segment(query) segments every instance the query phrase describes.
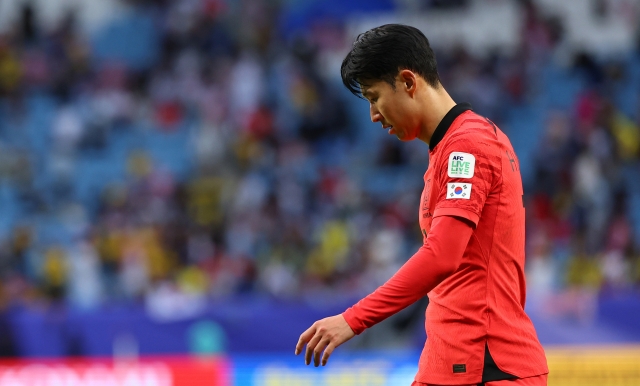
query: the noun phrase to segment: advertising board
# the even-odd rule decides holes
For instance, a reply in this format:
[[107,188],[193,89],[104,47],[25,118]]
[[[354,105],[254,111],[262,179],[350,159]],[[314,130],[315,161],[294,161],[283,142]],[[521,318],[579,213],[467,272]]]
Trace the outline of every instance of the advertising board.
[[6,360],[0,361],[0,386],[225,386],[229,385],[229,364],[223,358],[205,357],[146,357],[141,359],[129,360],[95,359],[43,359],[21,360]]

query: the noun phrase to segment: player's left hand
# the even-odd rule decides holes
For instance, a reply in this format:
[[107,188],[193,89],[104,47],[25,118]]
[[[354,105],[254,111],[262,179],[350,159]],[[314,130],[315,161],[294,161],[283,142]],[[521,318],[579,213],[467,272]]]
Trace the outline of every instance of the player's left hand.
[[295,349],[295,355],[299,354],[305,344],[307,345],[305,355],[305,364],[309,365],[313,355],[315,367],[318,367],[321,361],[323,366],[325,366],[331,354],[335,348],[352,338],[355,334],[342,315],[336,315],[315,322],[312,326],[303,333],[301,335]]

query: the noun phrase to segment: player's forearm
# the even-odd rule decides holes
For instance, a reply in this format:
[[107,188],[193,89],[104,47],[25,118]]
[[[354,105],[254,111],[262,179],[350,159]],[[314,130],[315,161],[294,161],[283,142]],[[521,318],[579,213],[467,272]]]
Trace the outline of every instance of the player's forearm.
[[472,224],[456,217],[443,216],[434,219],[426,242],[400,269],[393,277],[375,291],[347,310],[342,314],[353,330],[357,334],[405,308],[424,296],[446,278],[456,271],[460,264],[464,251],[473,232]]

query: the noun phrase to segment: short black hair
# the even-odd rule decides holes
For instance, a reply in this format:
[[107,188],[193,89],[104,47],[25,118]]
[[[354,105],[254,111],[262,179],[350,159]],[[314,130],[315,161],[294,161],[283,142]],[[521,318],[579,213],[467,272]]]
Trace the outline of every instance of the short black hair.
[[399,71],[406,69],[410,70],[422,76],[430,86],[437,88],[440,86],[440,80],[437,70],[436,58],[427,38],[418,28],[399,24],[385,24],[358,35],[351,50],[342,62],[341,75],[344,84],[355,96],[362,96],[361,86],[373,82],[381,80],[385,81],[395,88],[395,78]]

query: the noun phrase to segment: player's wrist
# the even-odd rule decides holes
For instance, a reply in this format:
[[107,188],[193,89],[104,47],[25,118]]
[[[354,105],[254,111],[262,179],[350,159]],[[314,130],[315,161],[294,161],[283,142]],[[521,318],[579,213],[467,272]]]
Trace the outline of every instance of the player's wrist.
[[351,329],[356,336],[360,334],[367,328],[358,317],[353,307],[346,309],[341,315],[344,319]]

